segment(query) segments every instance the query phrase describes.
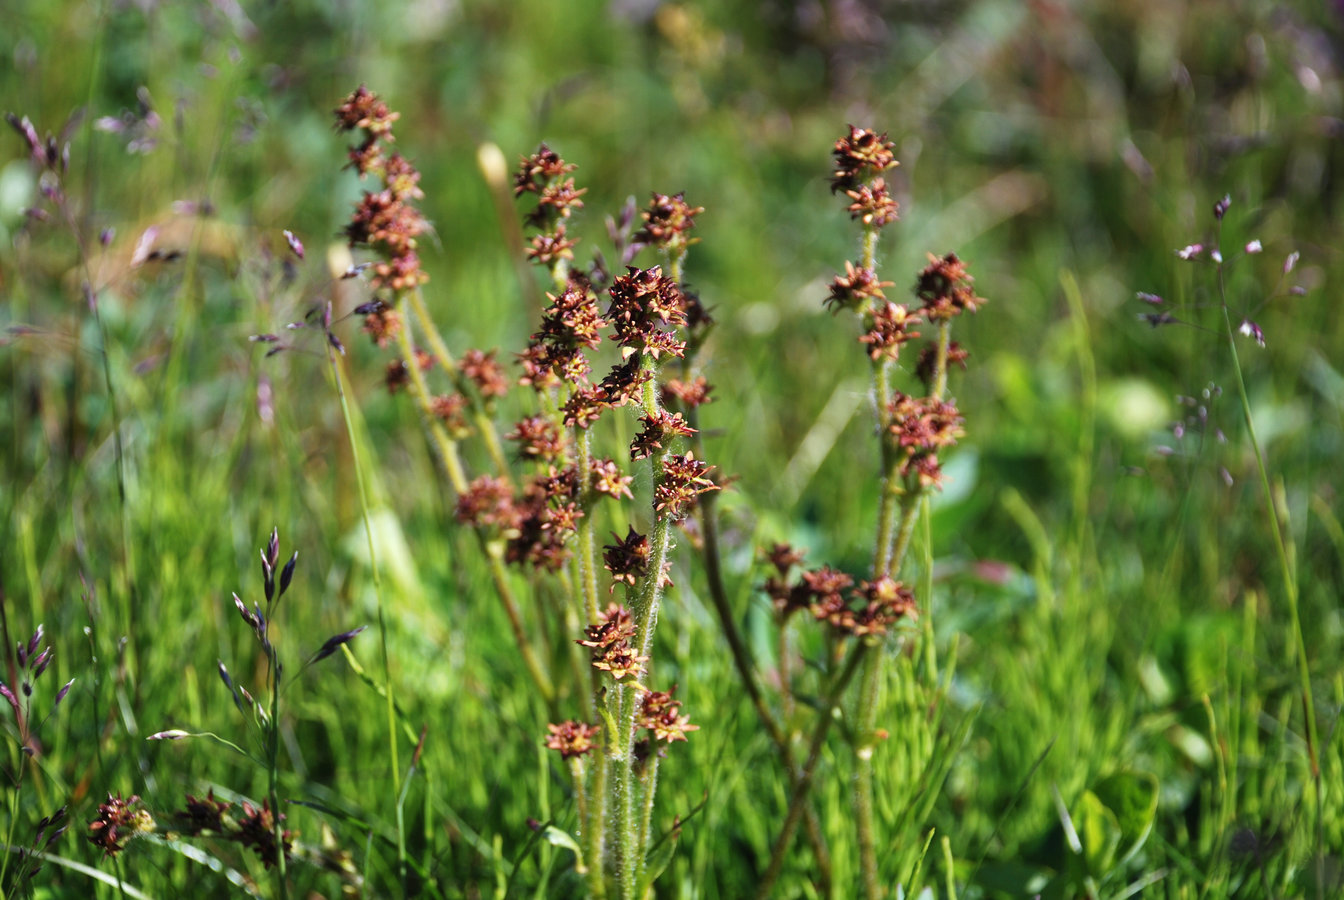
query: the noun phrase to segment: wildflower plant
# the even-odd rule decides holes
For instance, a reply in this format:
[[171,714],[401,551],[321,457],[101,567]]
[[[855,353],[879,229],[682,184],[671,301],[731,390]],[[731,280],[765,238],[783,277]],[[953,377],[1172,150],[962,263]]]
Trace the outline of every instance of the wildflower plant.
[[[289,896],[288,870],[296,852],[295,835],[285,825],[286,815],[282,810],[280,755],[283,723],[280,699],[286,687],[285,667],[271,633],[280,603],[291,586],[298,558],[297,550],[281,566],[278,531],[274,529],[260,553],[263,601],[248,605],[234,592],[232,605],[260,647],[264,674],[262,690],[251,692],[235,678],[223,661],[218,662],[217,673],[246,724],[249,739],[237,743],[214,733],[169,729],[149,736],[148,741],[204,739],[241,755],[266,772],[266,795],[260,803],[219,799],[212,788],[202,797],[186,794],[184,808],[155,815],[144,806],[139,796],[109,795],[87,827],[88,839],[110,857],[122,852],[130,839],[147,834],[160,834],[176,838],[232,843],[254,853],[273,877],[275,896]],[[306,861],[341,874],[350,883],[358,882],[358,876],[340,851],[308,846],[297,848]],[[331,656],[366,629],[362,626],[330,637],[310,655],[290,681],[312,665]]]
[[[374,298],[356,308],[375,343],[398,350],[387,366],[387,388],[416,402],[455,500],[455,519],[475,533],[521,658],[543,703],[555,714],[562,712],[555,670],[549,671],[526,620],[535,613],[516,592],[509,567],[561,587],[563,625],[588,652],[583,678],[582,719],[557,717],[544,740],[569,766],[579,801],[580,862],[593,896],[643,897],[656,874],[647,861],[661,749],[697,729],[671,692],[651,687],[655,631],[668,574],[676,524],[692,513],[703,494],[717,490],[710,465],[682,445],[695,431],[684,416],[664,406],[660,370],[702,342],[711,320],[682,283],[681,274],[698,209],[678,195],[654,195],[640,231],[617,254],[626,262],[643,246],[658,250],[664,262],[612,276],[599,259],[588,269],[576,267],[574,222],[587,190],[576,183],[573,166],[544,144],[519,164],[513,179],[514,195],[534,201],[524,220],[533,232],[527,254],[554,286],[539,327],[518,359],[519,374],[510,376],[496,351],[469,349],[455,356],[442,339],[420,292],[426,280],[414,262],[415,238],[424,228],[411,202],[419,197],[413,168],[389,151],[396,114],[362,87],[337,109],[337,128],[358,135],[349,157],[358,173],[381,180],[382,191],[365,191],[346,232],[353,247],[372,254],[368,286]],[[640,430],[621,455],[598,455],[593,436],[622,406],[636,412]],[[502,398],[523,388],[533,409],[507,428],[494,425]],[[483,443],[485,467],[471,472],[459,444],[468,439]],[[611,522],[612,543],[599,547],[601,522]],[[637,499],[635,484],[649,484],[649,494]]]

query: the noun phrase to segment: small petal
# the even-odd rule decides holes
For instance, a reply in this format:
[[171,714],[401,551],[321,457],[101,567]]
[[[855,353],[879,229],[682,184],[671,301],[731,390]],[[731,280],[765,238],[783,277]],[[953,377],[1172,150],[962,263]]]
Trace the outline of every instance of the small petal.
[[1144,292],[1137,292],[1136,296],[1138,300],[1153,305],[1161,305],[1166,301],[1160,296],[1155,294]]
[[180,740],[191,736],[190,733],[179,729],[171,729],[148,736],[146,740]]
[[1257,254],[1263,252],[1263,247],[1261,242],[1258,238],[1249,242],[1245,246],[1245,252],[1248,254]]
[[282,569],[279,590],[280,595],[283,596],[291,582],[299,553],[295,551]]
[[150,257],[158,232],[157,226],[150,226],[143,232],[136,245],[129,264],[129,268],[136,268],[144,264]]
[[1221,253],[1219,249],[1214,249],[1211,253],[1211,259],[1216,263],[1220,264],[1224,261]]
[[1204,248],[1202,244],[1195,243],[1187,246],[1176,251],[1176,253],[1182,260],[1190,260],[1196,258],[1203,252]]
[[1263,334],[1259,326],[1249,319],[1244,319],[1241,324],[1239,330],[1244,335],[1253,338],[1260,347],[1265,347],[1265,342]]
[[292,252],[301,260],[304,258],[305,253],[303,244],[299,238],[291,231],[287,229],[282,231]]
[[1214,206],[1214,215],[1217,220],[1222,220],[1231,204],[1231,200],[1230,195],[1225,195],[1222,199],[1216,202]]
[[1284,274],[1290,273],[1296,265],[1300,257],[1300,252],[1294,251],[1287,256],[1282,270]]

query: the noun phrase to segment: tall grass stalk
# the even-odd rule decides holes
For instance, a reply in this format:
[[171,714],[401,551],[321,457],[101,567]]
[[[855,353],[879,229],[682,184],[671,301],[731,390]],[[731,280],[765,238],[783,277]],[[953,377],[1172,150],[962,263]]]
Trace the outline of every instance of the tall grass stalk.
[[[325,348],[351,451],[370,563],[370,574],[376,602],[382,672],[384,685],[389,767],[393,798],[401,795],[401,774],[397,728],[395,686],[391,675],[387,620],[380,572],[371,519],[365,469],[359,441],[347,396],[343,367],[331,340],[326,340]],[[398,872],[403,894],[407,893],[406,836],[402,803],[396,802],[396,831]],[[324,313],[330,318],[329,306]]]

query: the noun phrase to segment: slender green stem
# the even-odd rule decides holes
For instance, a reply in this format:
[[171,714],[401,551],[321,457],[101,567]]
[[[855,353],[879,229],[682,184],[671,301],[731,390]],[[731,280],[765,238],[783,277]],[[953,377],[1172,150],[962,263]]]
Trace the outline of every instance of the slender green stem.
[[873,760],[878,692],[881,670],[881,653],[871,652],[866,655],[860,676],[856,710],[857,741],[855,751],[857,759],[854,801],[856,831],[859,845],[860,873],[864,896],[870,898],[881,897],[881,890],[877,877],[874,813],[874,783]]
[[288,897],[287,866],[283,824],[278,792],[280,727],[279,714],[280,679],[281,672],[277,652],[267,638],[266,647],[270,693],[270,716],[266,736],[268,780],[268,793],[272,817],[272,827],[276,850],[275,880],[278,896],[283,900]]
[[[352,415],[344,384],[345,376],[334,349],[328,341],[327,348],[328,360],[332,371],[351,450],[370,561],[370,571],[376,600],[382,671],[386,692],[386,711],[390,769],[394,796],[400,794],[401,778],[396,720],[395,688],[391,677],[387,620],[379,567],[372,527],[368,492],[366,477]],[[408,888],[405,835],[402,823],[398,823],[397,838],[398,869],[404,896]]]
[[795,831],[801,818],[828,732],[836,717],[839,700],[858,671],[869,649],[864,643],[854,645],[845,667],[826,696],[827,700],[817,721],[809,747],[808,756],[792,793],[784,822],[772,848],[770,861],[758,885],[756,896],[759,900],[766,900],[779,876]]
[[641,856],[638,861],[639,867],[638,877],[642,880],[647,862],[643,855],[651,839],[653,809],[659,770],[660,756],[654,748],[645,763],[640,779],[643,801],[639,824],[638,845],[641,849]]
[[[588,622],[597,623],[599,611],[596,558],[592,502],[586,502],[585,514],[577,520],[576,575],[576,587],[581,595],[582,607]],[[573,431],[580,493],[585,497],[589,496],[592,471],[591,437],[587,429],[575,424]]]

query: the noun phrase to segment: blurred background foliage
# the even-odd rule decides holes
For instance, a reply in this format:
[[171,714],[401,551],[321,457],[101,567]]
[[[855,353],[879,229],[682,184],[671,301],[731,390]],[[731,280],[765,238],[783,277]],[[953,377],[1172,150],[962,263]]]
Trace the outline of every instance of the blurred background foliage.
[[[1312,815],[1279,581],[1219,323],[1212,267],[1178,261],[1174,249],[1217,240],[1212,203],[1232,197],[1221,231],[1231,307],[1260,324],[1267,345],[1241,348],[1257,425],[1294,539],[1326,758],[1339,759],[1342,533],[1338,521],[1344,345],[1339,309],[1344,11],[1324,3],[833,0],[826,2],[606,2],[3,0],[0,106],[72,141],[68,188],[98,284],[127,463],[127,502],[120,499],[100,338],[82,297],[79,244],[58,222],[36,220],[37,180],[17,135],[0,142],[0,297],[5,527],[0,576],[11,635],[43,622],[58,639],[60,680],[88,673],[49,732],[42,780],[85,816],[105,791],[137,792],[165,810],[207,782],[249,787],[233,762],[196,747],[145,745],[144,734],[172,726],[226,729],[232,712],[214,679],[215,659],[248,659],[227,595],[254,585],[255,549],[274,523],[301,554],[301,595],[288,610],[296,644],[367,621],[371,601],[347,440],[318,355],[263,357],[247,337],[301,318],[312,299],[331,296],[345,313],[362,297],[330,278],[325,262],[360,191],[329,113],[360,82],[400,111],[399,148],[423,170],[428,300],[455,347],[520,349],[532,330],[543,282],[518,263],[511,217],[479,165],[483,145],[498,146],[511,165],[543,140],[579,166],[581,261],[606,246],[603,217],[656,189],[705,207],[686,274],[719,321],[705,364],[719,401],[702,411],[711,461],[736,480],[723,499],[734,587],[748,622],[764,622],[752,544],[790,538],[821,562],[863,572],[874,516],[876,448],[866,428],[866,368],[849,321],[822,311],[827,282],[855,250],[854,227],[829,191],[829,149],[848,123],[885,130],[896,144],[902,217],[878,253],[899,302],[929,252],[961,254],[991,304],[958,331],[972,366],[954,385],[969,431],[933,520],[936,645],[960,645],[951,705],[975,723],[956,747],[915,735],[910,753],[957,752],[944,792],[892,853],[891,879],[906,881],[929,826],[951,843],[923,872],[1013,894],[1011,865],[1050,865],[1061,827],[1052,784],[1067,804],[1112,770],[1155,771],[1161,782],[1159,826],[1136,865],[1175,884],[1261,889],[1229,844],[1232,825],[1261,840],[1270,877],[1303,893]],[[357,402],[367,420],[396,598],[395,675],[414,719],[431,724],[426,758],[438,781],[423,840],[447,836],[441,887],[450,895],[480,895],[527,841],[526,818],[570,815],[539,747],[544,712],[519,690],[519,668],[409,406],[382,390],[383,357],[346,324]],[[685,767],[665,767],[666,809],[684,814],[710,793],[663,885],[668,896],[740,897],[766,854],[784,799],[748,707],[729,703],[731,676],[686,556],[663,637],[699,732]],[[294,687],[292,736],[303,785],[351,808],[379,809],[380,735],[368,723],[380,702],[339,664]],[[220,876],[149,847],[126,867],[145,885],[225,891]],[[1183,325],[1149,328],[1137,290],[1183,302]],[[1344,825],[1335,777],[1321,837],[1338,868]],[[911,694],[894,665],[889,702],[914,717],[942,693]],[[135,248],[151,225],[169,261],[131,269]],[[809,895],[802,852],[780,896]],[[843,759],[821,805],[846,807]],[[307,263],[286,261],[282,228],[307,243]],[[893,762],[887,785],[896,807],[911,769]],[[842,814],[835,837],[838,876],[848,870]],[[1076,277],[1082,305],[1071,309],[1061,281]],[[549,890],[542,862],[518,877]],[[1203,403],[1209,420],[1171,432]],[[60,891],[88,883],[49,869]]]

